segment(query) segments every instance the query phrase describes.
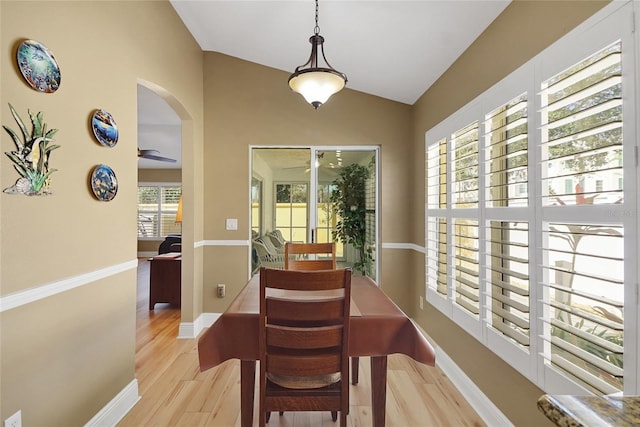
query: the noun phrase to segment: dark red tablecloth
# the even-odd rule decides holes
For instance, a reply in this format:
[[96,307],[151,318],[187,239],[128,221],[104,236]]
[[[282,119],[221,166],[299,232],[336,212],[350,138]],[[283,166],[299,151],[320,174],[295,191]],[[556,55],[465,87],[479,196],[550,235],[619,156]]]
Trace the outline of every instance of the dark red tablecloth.
[[[435,366],[435,353],[431,345],[410,319],[367,277],[352,276],[352,306],[349,356],[381,356],[398,353],[406,355],[419,362],[431,366]],[[259,276],[255,275],[219,319],[204,332],[198,343],[200,369],[204,371],[216,366],[229,359],[252,360],[259,360],[258,340],[259,286]]]

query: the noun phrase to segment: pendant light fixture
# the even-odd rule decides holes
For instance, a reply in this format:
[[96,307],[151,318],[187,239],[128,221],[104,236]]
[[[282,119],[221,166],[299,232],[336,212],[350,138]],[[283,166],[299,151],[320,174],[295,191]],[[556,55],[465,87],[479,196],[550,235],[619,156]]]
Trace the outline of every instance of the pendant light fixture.
[[[328,100],[330,96],[340,91],[345,85],[347,81],[347,76],[333,68],[326,59],[323,47],[324,39],[319,33],[320,31],[318,23],[318,0],[316,1],[314,34],[308,39],[312,46],[311,55],[308,61],[304,64],[297,67],[294,72],[289,78],[288,82],[292,90],[300,94],[316,109]],[[318,62],[318,49],[326,66],[321,66]]]

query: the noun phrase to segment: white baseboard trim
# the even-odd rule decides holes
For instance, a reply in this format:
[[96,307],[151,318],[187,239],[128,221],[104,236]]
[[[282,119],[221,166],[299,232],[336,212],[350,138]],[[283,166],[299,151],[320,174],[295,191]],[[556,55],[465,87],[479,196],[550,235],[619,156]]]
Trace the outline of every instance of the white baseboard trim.
[[497,427],[514,427],[511,422],[475,384],[434,341],[416,322],[412,320],[414,324],[434,347],[436,355],[436,365],[441,369],[467,401],[488,426]]
[[102,409],[88,422],[85,425],[85,427],[99,427],[116,426],[124,417],[136,404],[140,399],[138,391],[138,383],[137,379],[134,379],[122,390]]
[[412,250],[423,253],[427,253],[424,247],[411,243],[385,243],[384,241],[381,245],[382,250],[383,249],[401,249]]
[[468,377],[441,348],[435,346],[436,354],[436,364],[447,376],[467,401],[488,426],[495,426],[514,427],[510,421],[476,385]]
[[250,240],[201,240],[203,241],[198,241],[194,243],[194,247],[213,246],[250,246]]
[[197,338],[200,333],[204,329],[210,326],[220,317],[220,313],[202,313],[193,323],[187,322],[181,322],[179,326],[178,339],[193,339]]

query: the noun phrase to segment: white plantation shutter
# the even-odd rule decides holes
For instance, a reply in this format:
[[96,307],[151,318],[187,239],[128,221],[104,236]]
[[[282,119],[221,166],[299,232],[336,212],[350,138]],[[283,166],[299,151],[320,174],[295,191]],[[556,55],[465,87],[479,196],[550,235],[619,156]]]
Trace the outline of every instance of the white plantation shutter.
[[447,271],[447,219],[437,216],[439,212],[446,212],[447,200],[447,139],[445,138],[430,146],[427,153],[426,188],[427,210],[428,208],[426,231],[427,235],[426,264],[426,274],[427,286],[442,298],[448,298]]
[[478,203],[478,198],[479,174],[478,167],[479,163],[478,156],[478,122],[475,122],[457,131],[453,134],[451,139],[452,171],[452,208],[468,208],[477,207]]
[[527,93],[523,93],[485,115],[484,137],[485,165],[484,169],[486,202],[485,217],[485,238],[486,242],[485,275],[487,295],[486,312],[486,321],[491,330],[512,344],[528,352],[530,344],[530,302],[529,223],[529,210],[520,208],[528,206],[529,188],[529,151],[528,98]]
[[549,281],[542,284],[549,289],[548,298],[545,302],[548,306],[549,317],[544,319],[547,324],[545,339],[551,344],[544,356],[550,363],[597,393],[613,393],[623,390],[623,378],[624,307],[623,248],[624,239],[622,226],[584,224],[547,223],[545,234],[544,268]]
[[479,259],[479,254],[478,221],[466,219],[454,219],[453,239],[453,284],[455,295],[455,304],[475,317],[479,317],[480,307]]
[[523,206],[528,206],[528,133],[527,96],[524,94],[489,113],[485,120],[485,157],[486,161],[485,172],[487,178],[486,187],[486,207]]
[[[622,202],[622,116],[621,43],[617,42],[543,83],[542,93],[543,183],[543,205],[569,204],[600,204]],[[573,181],[573,185],[564,185]],[[597,182],[601,186],[596,190]]]
[[427,283],[430,289],[438,293],[441,297],[446,298],[448,294],[447,289],[447,223],[445,218],[432,217],[428,219],[427,228],[426,275],[427,273]]
[[[616,42],[543,82],[542,93],[542,204],[549,211],[543,224],[543,271],[546,278],[540,285],[548,289],[545,301],[550,316],[544,318],[546,326],[543,337],[547,344],[544,355],[548,363],[588,389],[598,393],[613,393],[623,390],[624,312],[624,224],[618,221],[612,221],[611,214],[599,209],[599,205],[623,205],[623,156],[622,43]],[[567,222],[567,213],[572,220]]]
[[427,301],[549,394],[640,393],[640,382],[638,284],[639,271],[638,176],[637,96],[635,67],[636,61],[631,28],[632,4],[610,4],[598,18],[544,52],[426,133],[425,161],[425,286]]

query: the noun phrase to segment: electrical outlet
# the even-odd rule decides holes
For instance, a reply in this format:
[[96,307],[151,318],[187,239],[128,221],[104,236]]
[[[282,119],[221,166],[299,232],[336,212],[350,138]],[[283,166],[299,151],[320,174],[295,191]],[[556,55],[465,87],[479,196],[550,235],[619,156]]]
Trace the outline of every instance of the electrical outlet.
[[424,302],[423,296],[420,296],[419,303],[420,309],[423,310],[423,300]]
[[4,427],[22,427],[21,410],[18,410],[18,411],[9,417],[4,421]]
[[217,287],[217,296],[220,298],[224,298],[226,294],[226,288],[225,284],[218,284]]

